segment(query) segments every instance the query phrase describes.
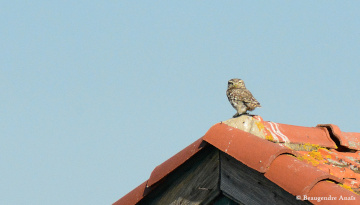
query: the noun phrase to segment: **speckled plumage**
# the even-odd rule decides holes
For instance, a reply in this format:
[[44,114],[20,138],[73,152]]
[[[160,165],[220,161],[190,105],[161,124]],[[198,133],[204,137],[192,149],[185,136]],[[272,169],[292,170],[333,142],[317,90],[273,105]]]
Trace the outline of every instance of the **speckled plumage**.
[[246,89],[245,85],[243,80],[239,79],[232,79],[228,81],[228,87],[226,93],[227,96],[229,101],[234,108],[237,112],[233,117],[236,117],[241,115],[242,114],[247,113],[247,111],[251,111],[255,109],[257,107],[261,107],[260,103],[255,99],[250,91]]

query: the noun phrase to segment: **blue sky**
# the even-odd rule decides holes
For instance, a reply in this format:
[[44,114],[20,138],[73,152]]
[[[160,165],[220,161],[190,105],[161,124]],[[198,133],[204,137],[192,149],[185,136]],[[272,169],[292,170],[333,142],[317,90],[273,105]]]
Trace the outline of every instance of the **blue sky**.
[[253,111],[268,121],[304,126],[315,126],[322,123],[332,123],[338,125],[342,131],[360,132],[359,122],[360,30],[360,4],[354,1],[260,1],[253,3],[242,1],[166,1],[138,1],[129,3],[125,1],[7,1],[0,4],[1,33],[0,66],[0,168],[2,176],[0,180],[0,204],[111,204],[147,179],[155,167],[202,136],[214,124],[232,117],[236,113],[228,102],[225,93],[228,79],[241,77],[263,108]]

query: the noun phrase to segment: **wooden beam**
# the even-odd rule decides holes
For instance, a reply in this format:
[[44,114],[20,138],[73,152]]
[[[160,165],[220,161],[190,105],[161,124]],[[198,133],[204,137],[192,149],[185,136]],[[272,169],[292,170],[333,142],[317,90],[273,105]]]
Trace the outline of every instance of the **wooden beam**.
[[220,152],[220,168],[221,172],[220,181],[220,188],[226,196],[236,201],[241,204],[257,204],[261,205],[266,204],[281,204],[285,205],[298,204],[312,204],[307,201],[296,200],[296,197],[286,191],[268,179],[261,173],[248,167],[244,164],[238,161],[225,153]]

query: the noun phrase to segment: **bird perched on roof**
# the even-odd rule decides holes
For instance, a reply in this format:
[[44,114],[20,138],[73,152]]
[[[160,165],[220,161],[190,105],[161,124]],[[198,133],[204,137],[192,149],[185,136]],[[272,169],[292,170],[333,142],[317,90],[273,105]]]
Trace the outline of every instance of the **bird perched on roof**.
[[228,81],[228,87],[226,93],[227,96],[229,101],[234,108],[237,112],[233,117],[237,117],[243,114],[247,113],[247,111],[252,111],[257,107],[261,107],[260,103],[255,99],[250,91],[246,88],[243,80],[235,78]]

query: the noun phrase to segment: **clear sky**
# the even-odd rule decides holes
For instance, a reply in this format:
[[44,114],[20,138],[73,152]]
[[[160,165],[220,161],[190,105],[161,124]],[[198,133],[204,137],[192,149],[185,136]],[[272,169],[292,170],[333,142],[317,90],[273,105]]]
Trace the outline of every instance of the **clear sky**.
[[360,112],[360,3],[356,1],[260,1],[254,3],[243,1],[32,1],[3,1],[0,5],[0,140],[0,204],[50,204],[55,205],[72,204],[111,204],[147,179],[154,168],[202,136],[216,123],[230,118],[236,113],[227,100],[225,93],[228,79],[241,78],[263,107],[252,112],[269,121],[304,126],[315,126],[322,123],[332,123],[338,125],[342,131],[360,132],[359,120]]

